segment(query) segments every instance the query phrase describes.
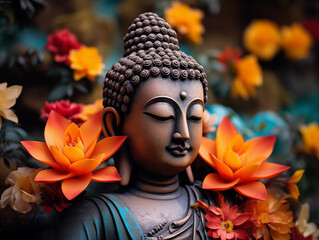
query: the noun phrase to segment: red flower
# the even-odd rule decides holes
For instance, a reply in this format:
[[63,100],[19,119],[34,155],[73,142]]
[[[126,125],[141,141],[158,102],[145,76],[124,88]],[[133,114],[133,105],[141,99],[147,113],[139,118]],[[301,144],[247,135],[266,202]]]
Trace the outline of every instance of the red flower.
[[79,115],[83,111],[83,107],[82,104],[74,103],[72,103],[68,100],[59,100],[61,101],[52,102],[50,103],[46,101],[44,106],[41,110],[41,114],[40,118],[44,121],[46,122],[48,119],[49,115],[52,110],[60,114],[69,120],[73,122],[77,122],[81,121]]
[[307,19],[302,22],[303,27],[309,32],[316,41],[319,41],[319,19]]
[[55,208],[58,212],[60,212],[71,205],[71,202],[64,197],[61,187],[61,183],[51,183],[53,184],[48,184],[42,189],[43,199],[42,203],[41,204],[44,208],[44,212],[49,213]]
[[69,57],[68,59],[70,50],[77,49],[78,49],[83,45],[78,42],[78,41],[76,37],[70,30],[66,29],[61,29],[63,30],[56,30],[55,32],[48,36],[47,40],[48,42],[45,48],[54,55],[54,59],[56,62],[60,62],[65,63],[68,65],[70,64]]
[[219,239],[223,240],[230,239],[248,239],[248,233],[245,231],[249,228],[252,215],[251,213],[238,213],[238,206],[236,205],[230,208],[229,204],[223,201],[223,197],[220,193],[221,200],[220,198],[220,207],[209,206],[208,213],[204,216],[207,221],[206,226],[210,229],[207,235],[215,239]]
[[230,47],[226,47],[224,51],[219,53],[217,57],[218,61],[223,64],[224,64],[224,66],[228,68],[228,67],[232,66],[233,64],[239,60],[242,53],[240,48],[232,49]]

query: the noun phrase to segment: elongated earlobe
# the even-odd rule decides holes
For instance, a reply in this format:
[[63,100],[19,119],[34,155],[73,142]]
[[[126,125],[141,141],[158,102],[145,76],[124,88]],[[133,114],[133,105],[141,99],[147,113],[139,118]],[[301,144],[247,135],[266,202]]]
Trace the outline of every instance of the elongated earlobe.
[[121,179],[120,184],[123,186],[127,186],[129,183],[131,175],[132,169],[132,165],[128,159],[127,155],[125,151],[125,149],[120,156],[117,162],[117,168],[121,177]]
[[[114,136],[118,136],[119,134],[119,128],[121,121],[121,119],[118,113],[114,108],[110,107],[106,107],[102,112],[101,116],[102,118],[103,132],[106,137]],[[128,185],[128,184],[130,180],[132,170],[132,166],[129,160],[128,160],[126,148],[124,144],[117,155],[118,156],[115,160],[115,164],[119,173],[121,177],[120,185],[124,186]]]

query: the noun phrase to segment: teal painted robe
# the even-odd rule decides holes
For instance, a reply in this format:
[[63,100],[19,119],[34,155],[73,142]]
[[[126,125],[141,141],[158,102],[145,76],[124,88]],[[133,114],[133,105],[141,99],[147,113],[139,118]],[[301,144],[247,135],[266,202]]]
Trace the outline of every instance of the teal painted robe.
[[164,240],[173,239],[194,239],[198,240],[203,239],[208,239],[205,224],[204,213],[191,207],[197,200],[201,200],[207,204],[212,205],[204,191],[200,188],[200,184],[196,183],[193,185],[188,185],[184,186],[188,194],[189,206],[185,206],[189,209],[185,217],[167,224],[166,230],[159,231],[152,235],[144,233],[132,214],[123,202],[119,198],[112,194],[102,194],[98,196],[88,198],[84,200],[77,205],[68,210],[62,220],[57,235],[57,239],[96,240],[131,240],[146,239],[151,240],[160,239]]

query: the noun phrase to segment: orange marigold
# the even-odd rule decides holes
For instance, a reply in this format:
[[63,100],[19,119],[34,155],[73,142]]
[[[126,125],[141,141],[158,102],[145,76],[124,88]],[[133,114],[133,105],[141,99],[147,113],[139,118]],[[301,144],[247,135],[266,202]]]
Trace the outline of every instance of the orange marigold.
[[286,240],[291,239],[290,233],[292,228],[294,227],[293,216],[293,212],[289,210],[289,205],[286,201],[285,197],[278,199],[275,194],[271,194],[268,192],[266,201],[257,200],[249,199],[245,204],[245,212],[251,212],[253,215],[253,221],[252,233],[256,239],[271,240]]
[[276,54],[280,48],[280,36],[279,29],[276,23],[268,20],[255,20],[244,30],[243,41],[244,45],[247,49],[253,53],[259,58],[263,60],[271,60]]
[[235,68],[236,76],[233,81],[231,92],[231,96],[234,98],[240,97],[246,100],[251,96],[255,96],[256,95],[256,91],[255,87],[258,86],[262,85],[263,81],[262,76],[262,71],[258,63],[258,62],[257,58],[253,55],[248,55],[239,60],[235,62]]
[[82,113],[79,114],[79,118],[83,121],[86,121],[103,110],[103,99],[101,98],[102,99],[98,99],[92,104],[83,105],[83,109]]
[[296,60],[304,58],[308,56],[309,54],[310,49],[312,45],[312,39],[310,34],[303,28],[301,24],[297,23],[294,23],[293,25],[289,27],[287,26],[283,27],[281,31],[281,44],[284,50],[287,57],[293,60]]
[[202,11],[197,9],[191,9],[188,5],[181,3],[177,2],[173,2],[172,6],[165,10],[165,15],[164,17],[169,24],[174,28],[177,29],[178,33],[186,37],[187,39],[196,44],[202,43],[202,37],[201,35],[204,31],[204,27],[201,22],[203,15]]
[[306,126],[301,126],[300,130],[302,137],[303,143],[302,150],[306,153],[310,155],[314,156],[319,159],[319,124],[314,122]]
[[86,77],[92,81],[95,81],[97,75],[101,74],[104,68],[104,65],[102,61],[102,57],[100,56],[97,48],[93,47],[88,47],[84,46],[77,50],[71,50],[69,55],[69,59],[71,63],[70,66],[74,71],[74,76],[73,76],[76,81],[80,80],[82,78]]

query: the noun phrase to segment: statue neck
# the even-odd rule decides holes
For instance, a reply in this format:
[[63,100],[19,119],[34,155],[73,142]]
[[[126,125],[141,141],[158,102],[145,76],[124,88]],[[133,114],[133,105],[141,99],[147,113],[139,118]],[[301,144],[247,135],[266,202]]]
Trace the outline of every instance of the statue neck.
[[155,176],[146,172],[141,170],[137,170],[135,173],[131,183],[132,183],[132,187],[140,191],[149,193],[158,194],[169,194],[175,192],[179,189],[179,182],[178,175],[176,175],[171,177]]

